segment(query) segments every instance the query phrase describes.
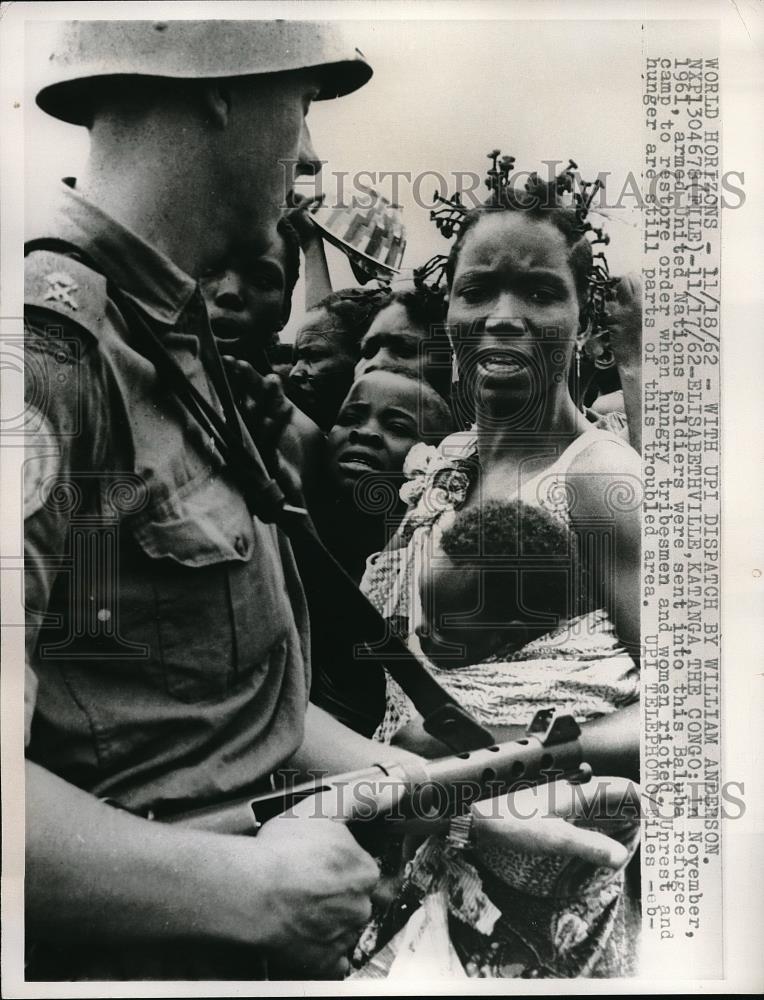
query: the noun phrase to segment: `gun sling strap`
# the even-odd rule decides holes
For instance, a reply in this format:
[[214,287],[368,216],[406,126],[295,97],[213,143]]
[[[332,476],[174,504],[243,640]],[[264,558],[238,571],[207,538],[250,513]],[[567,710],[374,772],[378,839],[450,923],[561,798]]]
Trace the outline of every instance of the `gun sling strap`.
[[236,405],[217,347],[204,352],[207,370],[222,404],[224,416],[198,391],[166,349],[148,317],[132,303],[126,294],[79,247],[60,239],[36,239],[25,244],[25,255],[43,250],[72,257],[106,278],[108,295],[120,311],[143,355],[153,364],[160,379],[213,443],[224,462],[227,472],[239,486],[252,513],[264,522],[278,524],[292,543],[309,605],[318,606],[338,635],[349,632],[359,658],[383,665],[408,695],[424,719],[425,730],[457,753],[494,744],[493,735],[464,710],[440,685],[411,652],[323,545],[311,524],[307,512],[286,503],[283,492],[267,470],[253,443],[243,435]]

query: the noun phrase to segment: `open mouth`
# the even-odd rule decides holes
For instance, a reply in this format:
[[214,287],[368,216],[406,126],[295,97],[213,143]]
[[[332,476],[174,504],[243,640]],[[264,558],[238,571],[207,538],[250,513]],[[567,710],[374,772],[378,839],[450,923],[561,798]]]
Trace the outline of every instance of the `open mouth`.
[[365,450],[351,449],[347,449],[340,453],[337,459],[338,466],[345,471],[350,471],[362,473],[372,471],[381,471],[383,467],[382,463],[378,456]]
[[236,341],[247,335],[247,324],[242,322],[241,319],[236,319],[224,316],[216,316],[211,318],[211,325],[214,336],[218,341],[231,342]]
[[481,375],[505,378],[512,378],[522,374],[527,370],[527,363],[519,357],[517,353],[511,353],[498,351],[487,351],[480,354],[477,365],[478,371]]

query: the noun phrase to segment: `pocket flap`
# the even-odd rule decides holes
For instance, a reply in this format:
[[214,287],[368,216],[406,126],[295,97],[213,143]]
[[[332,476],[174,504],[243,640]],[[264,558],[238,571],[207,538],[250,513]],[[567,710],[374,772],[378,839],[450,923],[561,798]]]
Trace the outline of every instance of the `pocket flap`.
[[206,473],[204,479],[190,482],[168,499],[144,512],[133,527],[134,537],[146,554],[155,559],[169,559],[186,566],[197,567],[232,561],[247,562],[252,556],[254,545],[254,531],[251,515],[244,500],[236,489],[218,474]]

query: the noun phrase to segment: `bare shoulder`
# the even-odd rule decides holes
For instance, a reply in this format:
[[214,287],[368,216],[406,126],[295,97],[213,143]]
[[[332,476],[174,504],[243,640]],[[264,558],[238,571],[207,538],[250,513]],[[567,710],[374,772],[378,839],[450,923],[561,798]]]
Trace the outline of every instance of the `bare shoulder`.
[[571,516],[591,517],[594,513],[615,515],[618,520],[638,518],[642,500],[642,466],[641,459],[637,452],[621,439],[603,433],[602,437],[596,438],[578,453],[570,464],[567,475],[568,483],[575,493],[576,499],[571,511]]
[[568,469],[570,475],[601,475],[621,473],[641,477],[641,459],[638,453],[624,440],[613,434],[602,432],[601,436],[594,437],[572,460]]

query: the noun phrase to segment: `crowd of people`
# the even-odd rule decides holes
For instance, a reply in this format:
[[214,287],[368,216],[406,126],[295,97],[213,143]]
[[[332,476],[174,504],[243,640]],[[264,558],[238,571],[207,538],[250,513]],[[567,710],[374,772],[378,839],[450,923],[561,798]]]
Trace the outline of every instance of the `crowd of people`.
[[[253,840],[154,821],[270,787],[278,769],[345,771],[374,764],[448,754],[392,675],[338,651],[337,636],[305,598],[300,567],[283,532],[265,519],[235,463],[241,453],[265,469],[343,569],[434,679],[498,740],[519,739],[537,709],[552,707],[575,716],[592,778],[638,778],[640,311],[638,280],[605,275],[574,172],[513,188],[509,160],[490,174],[486,203],[462,212],[437,282],[425,268],[410,279],[334,290],[311,205],[283,188],[283,162],[308,175],[321,169],[304,120],[311,101],[345,94],[367,82],[371,68],[328,27],[288,22],[129,23],[118,34],[126,65],[110,70],[117,30],[106,21],[67,24],[37,103],[52,115],[90,129],[91,151],[85,174],[62,187],[58,214],[27,244],[27,347],[30,405],[43,432],[30,444],[26,487],[28,978],[307,978],[388,969],[396,954],[379,929],[418,871],[445,891],[450,944],[468,975],[539,977],[625,975],[634,971],[636,817],[578,815],[576,788],[565,783],[557,814],[516,824],[507,799],[495,811],[474,807],[470,845],[460,852],[440,828],[412,844],[394,836],[374,860],[339,822],[306,814],[272,821]],[[301,269],[305,276],[305,314],[291,347],[280,342]],[[116,525],[115,559],[101,572],[93,554]]]

